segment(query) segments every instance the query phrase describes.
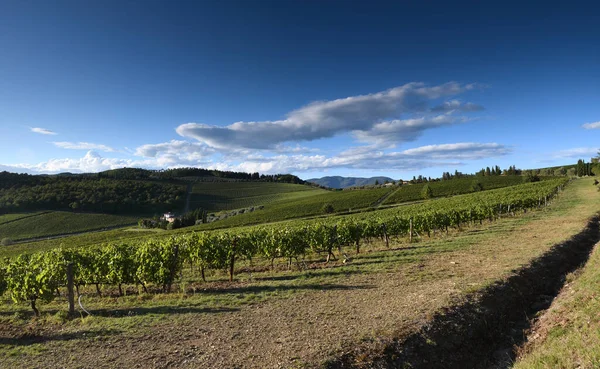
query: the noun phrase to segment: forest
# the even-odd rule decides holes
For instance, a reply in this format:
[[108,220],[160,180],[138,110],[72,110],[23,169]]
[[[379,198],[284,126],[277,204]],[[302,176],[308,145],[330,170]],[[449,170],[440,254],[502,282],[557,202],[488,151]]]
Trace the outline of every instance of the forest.
[[0,213],[39,210],[62,210],[89,211],[107,213],[152,213],[173,210],[183,207],[185,196],[185,186],[161,182],[122,180],[103,178],[91,178],[83,176],[35,176],[2,172],[0,176]]

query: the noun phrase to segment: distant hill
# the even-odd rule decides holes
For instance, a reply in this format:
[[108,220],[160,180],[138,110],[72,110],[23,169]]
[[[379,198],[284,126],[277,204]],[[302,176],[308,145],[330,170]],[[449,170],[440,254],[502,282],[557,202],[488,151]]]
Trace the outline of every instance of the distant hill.
[[360,177],[352,177],[330,176],[325,177],[310,179],[306,181],[313,183],[323,186],[331,188],[343,188],[368,185],[374,185],[377,181],[380,185],[386,182],[386,181],[390,182],[394,181],[392,178],[379,176],[379,177],[364,178]]

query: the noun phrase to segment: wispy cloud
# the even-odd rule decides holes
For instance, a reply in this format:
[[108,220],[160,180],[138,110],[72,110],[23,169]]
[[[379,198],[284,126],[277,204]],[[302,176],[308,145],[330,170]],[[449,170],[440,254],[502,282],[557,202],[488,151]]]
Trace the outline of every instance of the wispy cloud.
[[456,143],[452,144],[430,145],[402,151],[386,152],[378,150],[373,146],[361,146],[346,150],[337,155],[332,156],[318,155],[282,155],[270,156],[258,155],[246,158],[241,162],[236,164],[227,162],[222,162],[215,165],[217,169],[229,170],[254,171],[269,173],[292,172],[315,171],[338,168],[347,168],[373,170],[400,171],[415,171],[435,167],[453,167],[463,165],[465,160],[477,160],[503,156],[512,152],[512,148],[496,143]]
[[44,128],[36,127],[31,127],[30,130],[32,132],[45,135],[57,135],[57,133],[53,131]]
[[600,150],[599,148],[587,147],[580,147],[578,148],[574,148],[562,150],[555,152],[553,156],[555,158],[576,158],[581,159],[581,158],[585,159],[596,156]]
[[[368,132],[383,122],[397,122],[405,114],[420,114],[423,119],[431,112],[430,103],[440,98],[459,94],[477,88],[475,84],[462,85],[453,81],[439,86],[428,86],[422,83],[410,83],[381,92],[327,101],[317,101],[288,113],[285,119],[273,121],[251,122],[237,122],[224,127],[198,123],[189,123],[178,126],[176,130],[179,135],[196,139],[212,147],[225,150],[234,149],[272,149],[285,142],[300,142],[332,137],[338,134],[354,131]],[[392,124],[391,128],[399,128],[401,132],[395,135],[395,139],[402,142],[414,140],[424,130],[432,127],[427,125],[416,125],[410,132],[402,131],[403,127]],[[456,111],[467,106],[460,103],[451,111]],[[475,110],[474,106],[468,105],[471,110]],[[450,106],[456,103],[450,102]]]
[[457,111],[462,112],[476,112],[486,110],[483,106],[476,104],[468,102],[463,104],[460,100],[455,99],[453,100],[447,101],[440,105],[434,107],[430,110],[437,113],[446,112],[455,112]]
[[586,123],[581,126],[585,129],[599,129],[600,127],[600,121],[596,122],[590,123]]
[[466,117],[458,117],[448,114],[432,116],[401,120],[384,121],[376,124],[368,130],[358,131],[354,131],[353,134],[359,141],[383,145],[394,145],[399,143],[413,141],[422,135],[425,130],[467,122],[469,119]]
[[116,150],[106,145],[84,142],[66,142],[51,142],[56,146],[64,149],[83,150],[97,150],[107,152],[115,152]]
[[419,156],[438,159],[445,159],[447,158],[453,160],[459,159],[464,160],[475,160],[506,155],[512,152],[512,148],[496,143],[455,143],[449,144],[429,145],[405,150],[401,153],[408,156]]

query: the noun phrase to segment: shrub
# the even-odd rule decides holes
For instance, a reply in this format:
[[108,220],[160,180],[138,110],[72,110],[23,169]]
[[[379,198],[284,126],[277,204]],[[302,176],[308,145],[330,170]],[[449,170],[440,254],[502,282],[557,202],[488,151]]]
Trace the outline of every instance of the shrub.
[[483,190],[483,185],[478,181],[477,181],[472,184],[471,189],[472,192],[478,192]]
[[322,209],[325,214],[330,214],[334,212],[334,208],[332,204],[328,203],[326,205],[325,203]]
[[538,175],[534,175],[528,174],[523,178],[524,182],[539,182],[540,180],[539,176]]

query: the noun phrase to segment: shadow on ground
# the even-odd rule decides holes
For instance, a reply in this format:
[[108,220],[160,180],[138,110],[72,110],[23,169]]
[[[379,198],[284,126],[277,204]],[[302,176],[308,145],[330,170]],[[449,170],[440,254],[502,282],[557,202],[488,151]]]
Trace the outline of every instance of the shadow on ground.
[[120,334],[123,331],[114,329],[101,329],[97,330],[87,330],[69,333],[51,334],[25,334],[20,337],[4,337],[0,336],[0,346],[4,345],[13,346],[29,346],[29,345],[45,343],[51,341],[65,341],[81,339],[86,339],[111,336]]
[[515,272],[512,276],[466,298],[464,302],[443,310],[417,332],[404,337],[376,337],[380,344],[376,346],[356,344],[352,347],[348,347],[344,354],[326,363],[325,367],[330,369],[353,368],[481,368],[506,369],[511,367],[515,357],[514,349],[523,343],[531,323],[528,317],[535,316],[537,312],[548,308],[564,284],[566,275],[583,266],[600,237],[598,217],[593,217],[583,231],[564,242],[556,245],[546,253]]

